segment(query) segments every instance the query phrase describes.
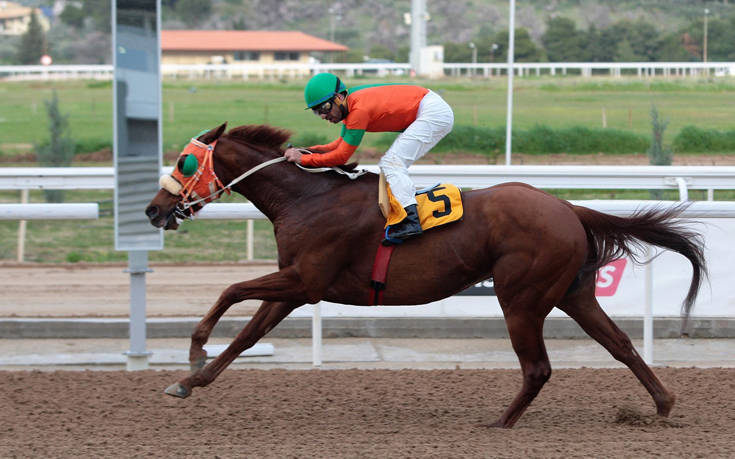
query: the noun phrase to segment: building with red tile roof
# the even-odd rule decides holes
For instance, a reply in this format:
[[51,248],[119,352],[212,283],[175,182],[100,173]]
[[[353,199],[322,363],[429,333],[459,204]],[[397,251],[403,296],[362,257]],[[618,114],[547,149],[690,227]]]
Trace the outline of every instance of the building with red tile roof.
[[298,31],[256,31],[224,30],[162,30],[161,36],[162,64],[202,64],[215,63],[258,64],[308,64],[311,54],[315,52],[328,53],[344,52],[350,49],[342,45]]
[[42,14],[40,9],[27,7],[16,3],[4,0],[0,0],[0,36],[24,35],[27,31],[30,23],[32,13],[36,15],[40,25],[44,32],[48,31],[50,27],[48,19]]

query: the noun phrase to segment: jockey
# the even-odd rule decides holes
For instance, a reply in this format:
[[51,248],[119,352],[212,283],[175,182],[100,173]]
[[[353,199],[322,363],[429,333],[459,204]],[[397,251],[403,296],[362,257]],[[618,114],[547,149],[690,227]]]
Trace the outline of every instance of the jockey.
[[310,151],[318,154],[304,155],[296,148],[288,148],[284,154],[289,161],[308,166],[331,166],[344,165],[359,146],[365,132],[401,132],[380,160],[378,164],[388,183],[394,196],[408,214],[400,223],[390,226],[386,241],[393,239],[404,240],[422,233],[415,195],[415,186],[409,177],[407,168],[426,153],[451,131],[454,120],[453,110],[439,95],[428,89],[419,86],[404,84],[382,84],[357,86],[348,90],[338,77],[330,73],[320,73],[311,78],[307,84],[304,92],[306,104],[317,116],[334,124],[343,122],[340,137],[328,144],[305,147]]

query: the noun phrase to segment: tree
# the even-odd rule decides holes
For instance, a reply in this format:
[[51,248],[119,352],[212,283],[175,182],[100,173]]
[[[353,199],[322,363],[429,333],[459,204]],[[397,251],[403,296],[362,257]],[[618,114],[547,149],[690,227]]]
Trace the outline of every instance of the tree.
[[684,35],[680,33],[672,33],[664,35],[660,40],[660,43],[657,60],[663,62],[684,62],[694,60],[694,55],[690,53],[684,45],[685,39]]
[[[514,40],[514,60],[518,62],[537,62],[544,61],[546,57],[544,51],[535,45],[527,29],[523,28],[516,28]],[[499,46],[495,54],[497,61],[507,61],[508,53],[508,30],[502,30],[496,34],[494,42]],[[489,52],[491,45],[483,46]]]
[[[651,144],[647,153],[650,165],[672,165],[673,154],[671,148],[664,145],[663,140],[664,133],[669,122],[660,118],[656,106],[652,105],[650,113],[652,126],[652,137]],[[663,198],[663,190],[650,190],[651,199],[659,200]]]
[[111,33],[111,5],[109,1],[105,0],[81,0],[81,3],[67,3],[59,17],[63,23],[78,29],[84,28],[89,18],[88,23],[94,30],[105,33]]
[[541,39],[546,51],[549,62],[579,62],[585,60],[584,43],[585,34],[578,30],[574,21],[570,19],[562,17],[555,17],[549,19],[547,23],[547,29]]
[[80,29],[84,26],[84,21],[87,16],[82,7],[68,2],[59,16],[59,17],[63,23],[69,26]]
[[178,0],[175,6],[175,10],[180,19],[189,26],[192,27],[206,20],[212,13],[212,0]]
[[32,13],[27,32],[21,36],[16,56],[18,63],[22,65],[38,65],[41,57],[47,52],[46,40],[45,35],[35,13]]
[[615,62],[640,62],[644,60],[637,54],[635,52],[631,44],[627,38],[619,42],[616,50],[615,57]]
[[[50,100],[46,100],[45,103],[49,124],[48,128],[49,132],[49,139],[36,148],[40,165],[46,167],[63,167],[71,165],[76,146],[74,141],[71,137],[68,128],[68,115],[63,115],[59,109],[57,93],[54,91]],[[45,197],[48,202],[63,202],[63,190],[44,190]]]
[[389,48],[383,45],[377,44],[371,47],[368,54],[370,58],[377,59],[384,59],[391,60],[395,62],[395,52]]

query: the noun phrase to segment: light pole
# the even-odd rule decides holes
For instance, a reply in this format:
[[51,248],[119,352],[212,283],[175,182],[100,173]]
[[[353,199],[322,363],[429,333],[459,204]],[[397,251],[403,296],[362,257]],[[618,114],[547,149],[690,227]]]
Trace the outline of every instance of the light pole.
[[708,34],[708,17],[709,11],[706,7],[704,10],[704,26],[703,49],[703,62],[707,64],[707,56]]
[[[469,46],[472,50],[472,63],[473,65],[477,63],[477,48],[474,42],[469,42]],[[473,76],[475,74],[475,70],[474,65],[470,72]]]
[[[337,3],[327,9],[330,16],[330,33],[329,38],[331,42],[334,42],[335,36],[336,21],[341,19],[341,13],[340,15],[341,5]],[[330,53],[329,58],[330,62],[334,62],[334,53]]]

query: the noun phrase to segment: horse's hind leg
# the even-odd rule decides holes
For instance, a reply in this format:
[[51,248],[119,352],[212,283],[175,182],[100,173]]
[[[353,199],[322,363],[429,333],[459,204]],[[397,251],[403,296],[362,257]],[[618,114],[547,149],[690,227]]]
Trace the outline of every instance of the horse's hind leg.
[[168,387],[164,392],[170,395],[182,398],[186,398],[190,395],[192,388],[198,386],[202,387],[209,384],[241,353],[252,346],[272,329],[292,311],[303,303],[271,302],[265,301],[253,317],[227,348],[216,358],[206,366],[182,380]]
[[558,307],[578,323],[586,333],[607,349],[614,358],[628,366],[648,391],[654,400],[659,415],[668,416],[675,402],[675,395],[668,391],[636,351],[629,337],[621,330],[617,326],[601,308],[594,295],[594,276],[589,276],[579,288],[569,293],[563,298]]
[[523,376],[523,382],[521,390],[499,419],[490,426],[495,427],[512,428],[551,376],[551,367],[543,339],[543,326],[544,316],[532,314],[514,314],[505,318],[510,338],[514,349],[519,359]]

